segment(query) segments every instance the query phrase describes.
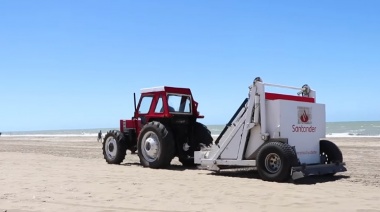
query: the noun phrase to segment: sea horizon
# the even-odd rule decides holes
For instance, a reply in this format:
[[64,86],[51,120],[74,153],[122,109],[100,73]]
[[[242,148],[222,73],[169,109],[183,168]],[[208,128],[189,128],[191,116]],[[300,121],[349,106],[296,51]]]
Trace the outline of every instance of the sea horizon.
[[[326,122],[326,137],[380,137],[380,121],[338,121],[336,122]],[[108,130],[118,130],[118,127],[103,127],[99,128],[94,128],[72,129],[64,129],[42,130],[13,131],[6,131],[2,132],[1,136],[97,136],[99,131],[102,131],[103,136]],[[225,126],[225,124],[212,124],[206,125],[213,136],[218,136]]]

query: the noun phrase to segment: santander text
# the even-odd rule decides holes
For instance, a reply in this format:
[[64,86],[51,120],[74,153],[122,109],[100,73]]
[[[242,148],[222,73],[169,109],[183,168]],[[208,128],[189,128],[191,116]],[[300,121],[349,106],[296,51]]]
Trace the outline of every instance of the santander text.
[[295,126],[297,125],[292,125],[292,130],[293,128],[292,132],[316,132],[316,127],[312,126],[305,126],[301,125]]

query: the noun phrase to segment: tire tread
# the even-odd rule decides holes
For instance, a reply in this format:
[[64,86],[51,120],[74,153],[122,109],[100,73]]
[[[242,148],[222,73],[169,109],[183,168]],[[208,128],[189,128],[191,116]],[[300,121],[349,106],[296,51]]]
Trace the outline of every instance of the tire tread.
[[[102,147],[104,159],[105,159],[107,163],[112,164],[118,164],[122,163],[125,158],[126,154],[127,146],[123,135],[120,131],[116,130],[111,130],[109,131],[108,131],[104,139],[104,141]],[[106,150],[106,140],[110,137],[111,137],[115,138],[117,145],[117,152],[116,156],[113,160],[107,157]]]

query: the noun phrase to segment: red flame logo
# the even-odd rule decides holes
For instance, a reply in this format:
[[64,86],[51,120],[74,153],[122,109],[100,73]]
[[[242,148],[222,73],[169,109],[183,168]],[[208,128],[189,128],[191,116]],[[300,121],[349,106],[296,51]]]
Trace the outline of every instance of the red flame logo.
[[300,120],[305,123],[308,122],[309,119],[308,115],[307,115],[305,110],[303,111],[305,112],[301,115]]

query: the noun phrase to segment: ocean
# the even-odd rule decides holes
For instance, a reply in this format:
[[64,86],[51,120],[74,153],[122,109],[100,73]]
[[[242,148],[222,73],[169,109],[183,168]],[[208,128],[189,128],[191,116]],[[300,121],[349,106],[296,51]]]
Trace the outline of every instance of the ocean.
[[[356,122],[327,122],[326,125],[326,137],[380,137],[380,121],[360,121]],[[222,131],[224,126],[218,125],[209,125],[208,127],[212,133],[213,135],[217,135]]]
[[[355,122],[326,122],[326,137],[380,137],[380,121],[359,121]],[[20,131],[6,132],[2,132],[1,136],[92,136],[96,137],[101,129],[103,135],[109,130],[116,129],[118,128],[109,128],[82,129],[60,130],[51,130],[29,131]],[[224,125],[207,125],[208,128],[213,136],[216,136],[220,134],[224,127]]]

